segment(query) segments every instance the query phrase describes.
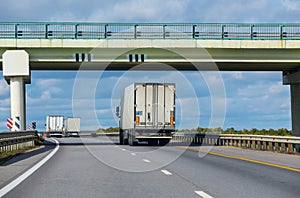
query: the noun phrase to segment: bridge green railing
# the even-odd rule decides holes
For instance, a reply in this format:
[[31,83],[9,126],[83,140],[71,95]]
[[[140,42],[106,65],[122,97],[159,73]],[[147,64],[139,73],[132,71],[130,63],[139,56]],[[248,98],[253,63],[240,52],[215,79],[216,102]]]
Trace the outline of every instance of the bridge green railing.
[[0,26],[0,39],[195,39],[240,40],[300,40],[300,23],[227,23],[229,24],[223,23],[90,23],[56,22],[49,23],[47,22],[30,22],[14,23],[10,22],[6,23],[1,21]]

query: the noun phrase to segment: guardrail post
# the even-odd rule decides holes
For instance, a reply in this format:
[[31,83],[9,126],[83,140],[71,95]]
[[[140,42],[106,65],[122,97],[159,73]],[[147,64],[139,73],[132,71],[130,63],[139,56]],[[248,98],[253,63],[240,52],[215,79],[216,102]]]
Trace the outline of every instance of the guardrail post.
[[75,36],[74,34],[76,40],[78,37],[78,24],[76,24],[75,27]]
[[275,151],[278,152],[280,151],[279,144],[278,142],[275,142]]
[[250,145],[249,144],[250,149],[253,149],[253,140],[251,140],[249,141]]
[[243,140],[239,139],[237,141],[238,144],[237,145],[240,149],[242,146],[242,141]]
[[283,153],[287,152],[286,149],[286,143],[282,142],[281,145],[281,153]]
[[107,39],[107,29],[108,25],[107,23],[104,27],[104,38]]
[[280,25],[280,38],[282,41],[283,37],[283,25]]
[[134,25],[134,39],[137,39],[137,26],[139,25]]
[[225,25],[222,25],[221,32],[222,30],[221,34],[221,38],[224,39],[224,33]]
[[251,41],[253,38],[253,30],[254,26],[253,23],[250,27]]
[[45,27],[45,39],[48,39],[48,24],[46,24]]
[[267,142],[265,141],[263,141],[263,150],[267,150]]
[[261,150],[261,145],[259,140],[255,140],[255,149],[257,150]]
[[17,40],[18,36],[18,24],[16,24],[15,27],[15,37]]
[[244,140],[243,139],[239,140],[241,141],[241,148],[244,148],[245,147],[244,142]]
[[288,153],[294,153],[294,148],[293,144],[289,143],[288,144]]
[[195,39],[196,25],[193,25],[192,28],[192,38]]
[[273,144],[270,140],[268,143],[268,144],[267,148],[268,146],[267,150],[269,151],[272,151],[273,149]]

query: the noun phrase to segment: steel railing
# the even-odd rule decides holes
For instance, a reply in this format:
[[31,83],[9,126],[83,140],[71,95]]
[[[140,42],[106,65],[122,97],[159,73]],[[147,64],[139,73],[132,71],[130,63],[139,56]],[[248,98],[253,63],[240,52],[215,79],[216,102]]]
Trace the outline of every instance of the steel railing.
[[190,133],[175,133],[172,139],[197,144],[205,145],[205,144],[209,145],[224,146],[233,146],[251,149],[258,150],[264,150],[281,152],[286,153],[293,153],[300,152],[300,137],[284,136],[275,136],[259,135],[255,135],[219,134],[212,134]]
[[23,22],[19,23],[15,22],[0,22],[0,38],[3,39],[202,39],[237,40],[300,40],[300,23],[96,23],[54,22]]
[[34,141],[39,139],[37,132],[38,131],[31,131],[27,132],[1,132],[0,135],[0,152],[11,151],[17,150],[28,147],[34,146]]

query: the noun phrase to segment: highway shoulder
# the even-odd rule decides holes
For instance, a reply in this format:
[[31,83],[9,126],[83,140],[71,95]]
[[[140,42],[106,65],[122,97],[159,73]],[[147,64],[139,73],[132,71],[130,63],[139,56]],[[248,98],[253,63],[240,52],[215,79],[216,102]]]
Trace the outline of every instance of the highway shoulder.
[[52,140],[48,139],[47,139],[41,147],[36,149],[30,150],[22,154],[17,155],[11,158],[4,162],[0,165],[0,189],[1,189],[15,179],[25,172],[40,161],[46,156],[55,148],[55,144]]

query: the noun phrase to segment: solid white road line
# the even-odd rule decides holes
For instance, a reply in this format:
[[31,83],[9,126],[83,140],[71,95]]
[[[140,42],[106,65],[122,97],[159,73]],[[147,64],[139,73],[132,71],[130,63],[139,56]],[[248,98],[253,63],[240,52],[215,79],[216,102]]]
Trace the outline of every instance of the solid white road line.
[[128,151],[126,149],[122,149],[122,151]]
[[12,190],[27,178],[31,175],[43,165],[59,150],[59,142],[56,140],[52,138],[55,141],[56,145],[55,149],[43,159],[17,178],[7,185],[1,189],[0,190],[0,197],[2,197],[6,194]]
[[162,170],[160,171],[166,175],[170,175],[171,177],[172,173],[166,170]]
[[200,197],[205,198],[214,198],[203,191],[196,191],[194,192],[200,196]]
[[143,159],[144,162],[148,163],[152,162],[151,161],[147,159]]
[[131,153],[132,157],[133,156],[137,155],[135,153]]

